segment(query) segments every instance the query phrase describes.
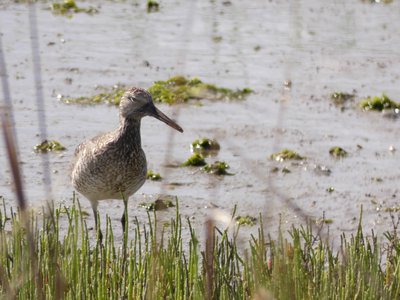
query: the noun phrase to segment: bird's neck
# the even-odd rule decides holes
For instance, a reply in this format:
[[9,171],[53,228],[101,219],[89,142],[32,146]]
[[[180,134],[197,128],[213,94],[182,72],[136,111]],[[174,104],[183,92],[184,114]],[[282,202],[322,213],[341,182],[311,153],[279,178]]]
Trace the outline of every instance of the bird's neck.
[[128,147],[137,148],[141,148],[140,124],[140,119],[129,119],[123,118],[120,123],[119,132],[119,139],[122,143]]

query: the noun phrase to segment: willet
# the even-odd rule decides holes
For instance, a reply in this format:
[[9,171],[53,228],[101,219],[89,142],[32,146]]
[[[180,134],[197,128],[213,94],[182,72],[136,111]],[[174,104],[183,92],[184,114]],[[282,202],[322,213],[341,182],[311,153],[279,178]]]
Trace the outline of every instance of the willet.
[[124,93],[119,106],[120,126],[115,130],[95,137],[90,140],[79,145],[75,151],[75,161],[72,173],[72,183],[76,190],[87,198],[91,203],[95,219],[96,227],[99,231],[99,238],[103,238],[98,223],[98,201],[109,199],[124,199],[124,212],[121,219],[123,232],[125,233],[125,216],[127,209],[127,200],[145,183],[147,172],[147,164],[145,154],[141,146],[140,124],[143,117],[152,116],[181,132],[184,132],[181,127],[154,106],[151,95],[146,90],[139,88],[131,88]]

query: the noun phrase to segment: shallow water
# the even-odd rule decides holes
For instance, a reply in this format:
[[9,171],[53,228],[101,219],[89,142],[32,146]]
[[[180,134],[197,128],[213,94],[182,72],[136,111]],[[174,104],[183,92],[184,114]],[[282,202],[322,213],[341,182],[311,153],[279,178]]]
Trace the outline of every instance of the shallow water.
[[[279,220],[287,224],[304,222],[304,216],[319,218],[323,214],[334,222],[330,225],[330,233],[355,230],[361,205],[364,211],[363,222],[367,229],[381,232],[391,228],[391,219],[385,208],[399,204],[398,182],[400,178],[398,152],[389,150],[390,146],[399,149],[399,122],[377,113],[364,113],[355,106],[342,111],[332,104],[329,95],[335,91],[356,92],[356,101],[385,92],[394,99],[400,99],[399,81],[400,2],[385,5],[343,0],[328,3],[299,1],[258,2],[229,1],[224,4],[212,1],[162,1],[160,13],[146,14],[144,5],[102,1],[97,15],[76,14],[71,18],[53,16],[44,3],[36,5],[40,61],[45,112],[38,109],[36,101],[29,24],[29,6],[25,4],[2,4],[0,12],[0,30],[6,60],[27,197],[33,206],[39,206],[50,193],[57,202],[70,204],[73,189],[69,182],[69,168],[74,149],[81,141],[116,127],[118,123],[117,108],[106,105],[89,106],[67,105],[57,100],[57,94],[74,97],[95,94],[97,86],[112,86],[118,83],[148,88],[154,80],[164,80],[176,74],[199,77],[204,81],[231,88],[251,87],[255,92],[247,100],[235,102],[216,102],[202,101],[203,105],[159,106],[167,115],[172,115],[186,131],[181,135],[155,119],[145,118],[142,123],[142,143],[148,159],[149,168],[161,173],[164,182],[147,182],[130,200],[130,215],[146,221],[146,211],[137,204],[152,198],[159,192],[179,197],[182,214],[191,218],[200,228],[213,205],[229,215],[236,204],[240,215],[257,215],[261,212],[269,218],[268,230],[275,231]],[[167,165],[181,163],[190,156],[189,146],[192,141],[203,136],[217,138],[222,148],[216,159],[227,161],[235,175],[218,178],[190,168],[172,168]],[[39,155],[33,152],[33,146],[41,141],[44,128],[40,129],[38,121],[45,113],[48,137],[59,141],[68,148],[61,154]],[[278,163],[268,159],[271,154],[284,148],[294,149],[308,158],[303,164]],[[8,203],[13,203],[9,169],[2,149],[0,177],[0,193]],[[99,206],[102,217],[107,212],[117,227],[123,204],[117,201],[104,201]],[[349,152],[349,157],[338,161],[330,157],[328,149],[339,145]],[[43,164],[48,158],[51,175],[51,193],[45,184]],[[271,173],[274,166],[290,168],[291,174]],[[315,166],[324,166],[332,170],[329,176],[317,171]],[[165,221],[175,214],[171,209],[159,214]],[[82,198],[82,207],[90,212],[90,204]],[[292,81],[292,89],[285,89],[283,82]],[[97,2],[82,2],[80,6],[97,5]],[[335,188],[331,194],[325,190],[330,187]]]

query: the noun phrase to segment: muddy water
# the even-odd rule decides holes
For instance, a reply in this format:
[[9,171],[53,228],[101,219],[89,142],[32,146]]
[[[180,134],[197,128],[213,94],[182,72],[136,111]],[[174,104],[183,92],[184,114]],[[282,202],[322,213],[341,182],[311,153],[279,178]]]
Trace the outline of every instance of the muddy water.
[[[164,112],[173,116],[185,130],[184,134],[176,133],[155,119],[145,118],[142,123],[143,147],[147,155],[149,168],[162,173],[164,182],[147,182],[130,200],[130,215],[146,221],[146,212],[137,203],[153,199],[158,192],[178,196],[183,215],[190,217],[199,229],[214,205],[228,215],[237,204],[238,214],[256,216],[261,212],[268,217],[268,230],[276,231],[279,218],[286,225],[304,222],[303,216],[321,217],[324,211],[326,217],[333,220],[329,232],[355,231],[361,205],[364,210],[363,222],[367,228],[380,232],[390,229],[391,219],[385,208],[399,205],[399,151],[388,151],[391,146],[400,150],[398,122],[379,113],[364,113],[354,105],[343,111],[332,104],[328,96],[335,91],[356,92],[356,102],[366,96],[384,93],[395,99],[400,99],[399,81],[400,69],[400,2],[387,5],[342,0],[328,3],[320,1],[252,1],[248,3],[233,1],[222,4],[217,1],[164,1],[159,13],[146,14],[144,5],[102,1],[97,15],[76,14],[71,18],[53,16],[44,4],[37,4],[36,9],[41,72],[45,112],[37,108],[30,37],[29,8],[26,4],[2,4],[0,12],[0,30],[6,61],[27,195],[32,206],[39,206],[49,194],[58,202],[70,204],[73,190],[69,182],[69,168],[74,149],[81,141],[114,128],[118,125],[117,108],[105,105],[87,106],[67,105],[56,100],[58,94],[73,97],[97,93],[97,86],[112,86],[117,83],[144,87],[177,74],[200,77],[204,81],[232,88],[250,87],[256,92],[244,102],[205,102],[174,107],[158,105]],[[190,154],[188,145],[195,139],[204,136],[218,139],[222,148],[216,159],[227,161],[235,175],[222,178],[211,176],[190,168],[173,168],[169,165],[182,163]],[[39,142],[45,129],[38,126],[45,113],[48,138],[59,140],[68,150],[60,154],[37,155],[32,147]],[[293,149],[309,159],[300,164],[274,162],[268,159],[269,155],[283,148]],[[10,172],[2,149],[0,177],[0,193],[10,205],[14,199],[10,183]],[[122,211],[122,202],[105,200],[99,206],[102,216],[109,213],[116,227]],[[330,157],[328,149],[333,146],[341,146],[349,152],[349,157],[338,161]],[[51,190],[47,187],[43,165],[47,160],[50,166]],[[273,167],[289,168],[291,173],[271,173]],[[175,214],[172,209],[159,214],[166,221]],[[90,204],[81,198],[84,209],[90,212]],[[283,83],[289,79],[292,83],[291,89],[285,89]],[[330,176],[318,170],[322,167],[330,169]],[[80,6],[97,5],[97,2],[82,2]],[[330,186],[335,190],[330,193],[326,191]]]

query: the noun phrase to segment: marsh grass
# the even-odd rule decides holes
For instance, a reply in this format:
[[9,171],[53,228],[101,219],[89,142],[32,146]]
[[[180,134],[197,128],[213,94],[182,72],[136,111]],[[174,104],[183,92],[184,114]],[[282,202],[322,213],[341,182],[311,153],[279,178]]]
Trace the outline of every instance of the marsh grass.
[[[280,299],[395,299],[400,297],[400,244],[396,234],[387,232],[381,245],[376,235],[366,238],[360,225],[357,233],[349,238],[342,234],[339,247],[334,250],[316,236],[311,226],[292,228],[288,235],[282,231],[275,240],[266,235],[261,221],[256,235],[249,236],[248,242],[238,241],[240,226],[233,231],[216,229],[211,221],[207,234],[209,249],[202,249],[198,237],[189,220],[182,217],[177,206],[175,216],[171,218],[170,226],[159,229],[155,213],[148,213],[148,224],[140,224],[136,219],[129,233],[130,238],[124,250],[120,243],[115,241],[110,219],[106,220],[104,244],[90,242],[93,232],[88,229],[78,201],[70,207],[56,209],[52,218],[30,213],[29,222],[34,237],[35,251],[44,297],[51,299],[227,299],[275,298]],[[37,299],[40,294],[34,279],[35,272],[31,268],[31,254],[19,213],[8,212],[4,206],[0,214],[0,288],[2,296],[14,296],[20,299]],[[62,217],[67,219],[67,231],[59,230]],[[188,229],[191,237],[186,241],[182,237],[183,227]]]

